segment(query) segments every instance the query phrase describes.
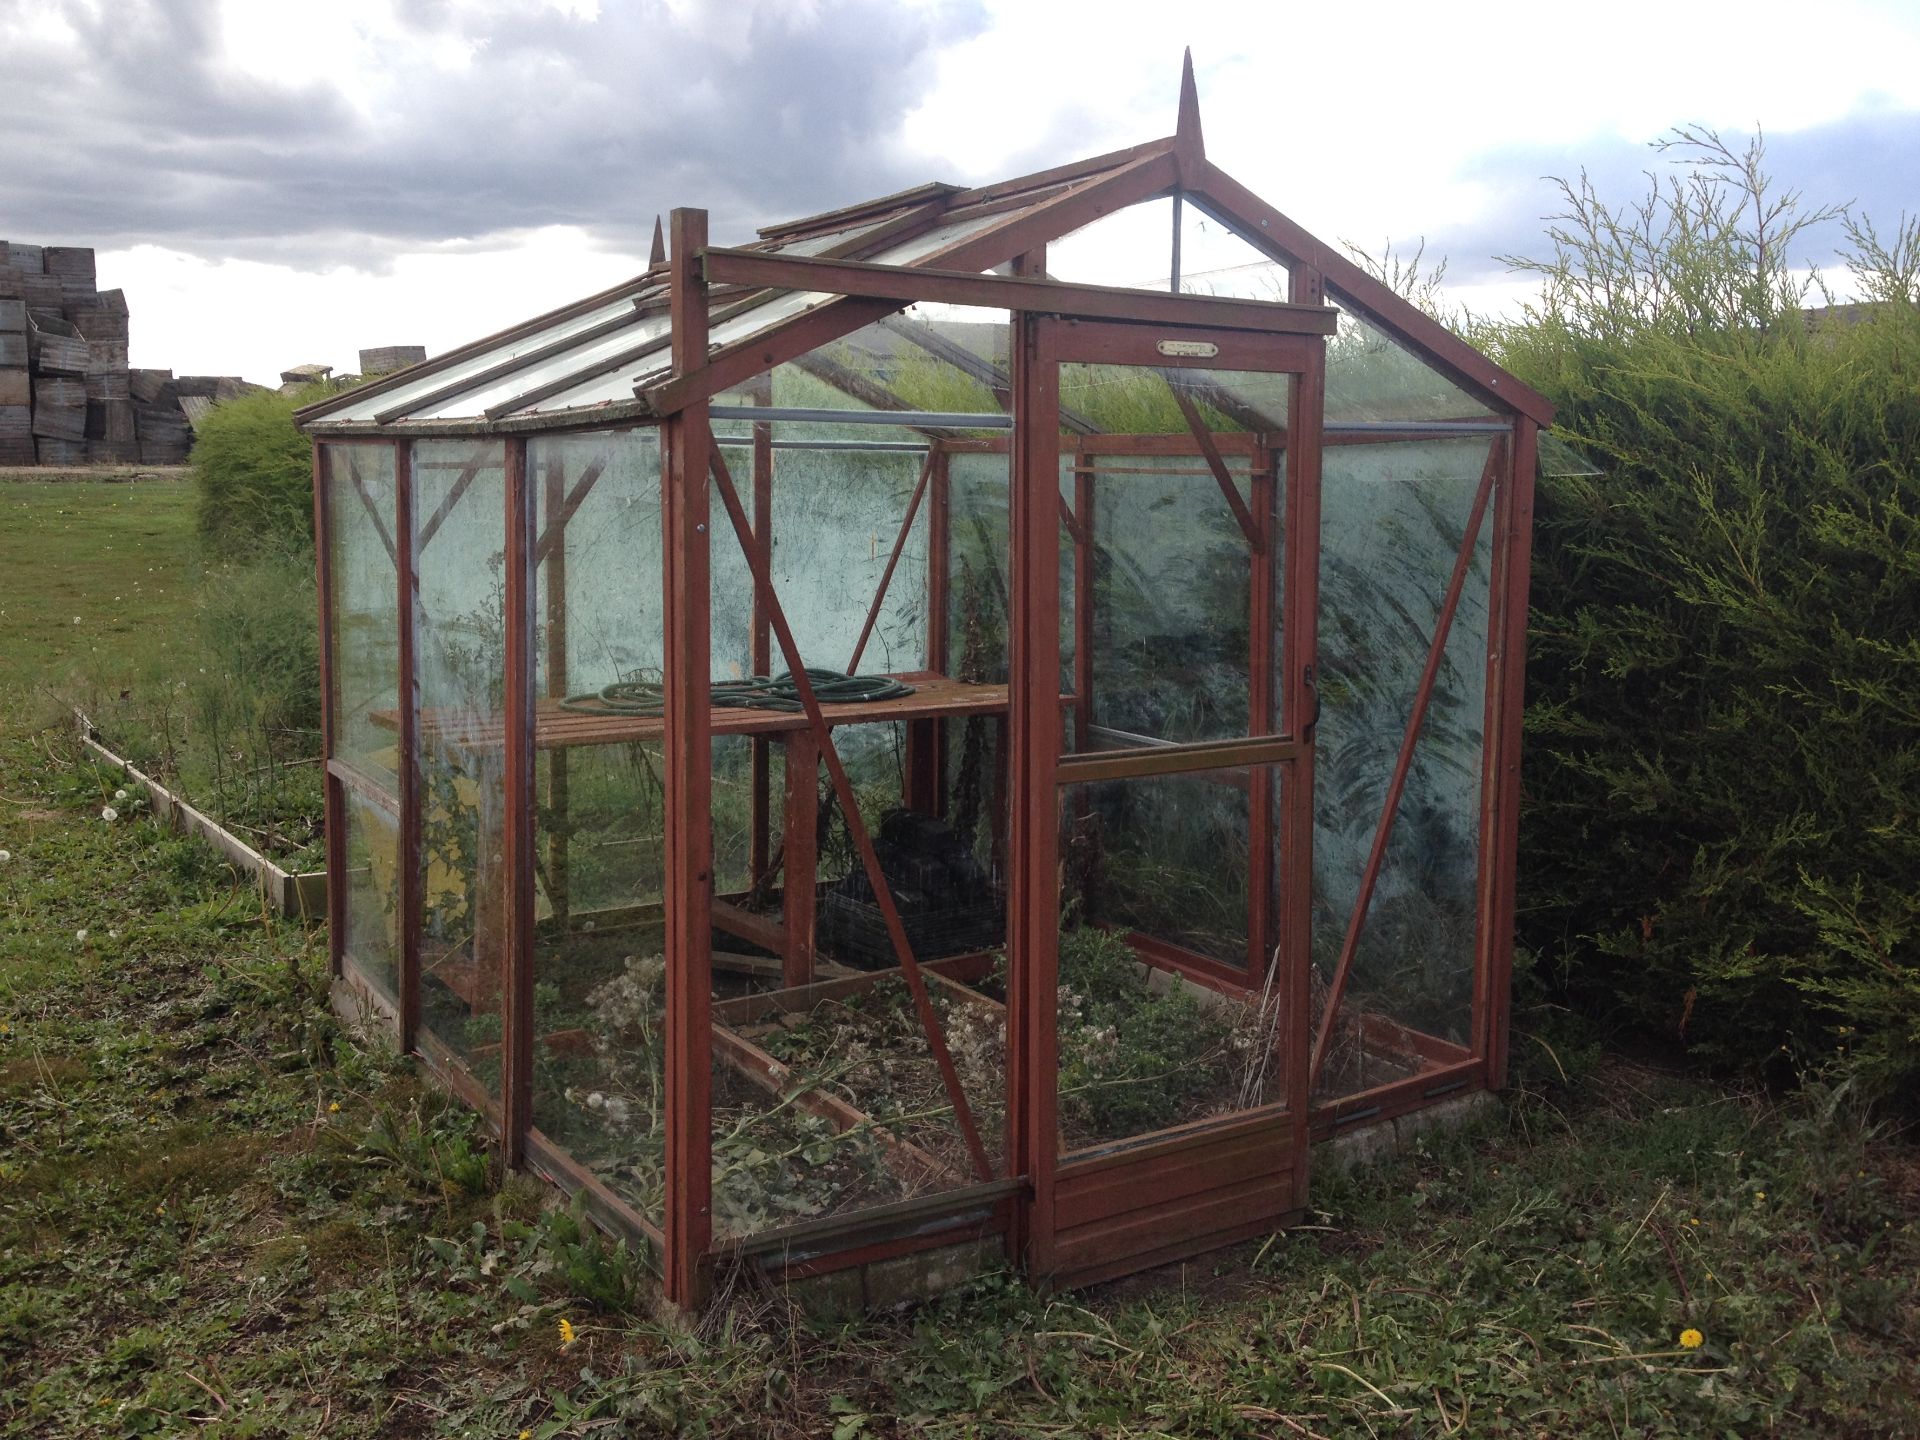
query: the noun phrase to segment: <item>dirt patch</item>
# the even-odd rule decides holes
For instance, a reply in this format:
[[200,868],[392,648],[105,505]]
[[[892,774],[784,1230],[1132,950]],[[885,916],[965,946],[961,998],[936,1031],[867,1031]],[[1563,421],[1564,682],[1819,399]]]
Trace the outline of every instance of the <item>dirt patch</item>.
[[57,1088],[63,1085],[84,1080],[89,1076],[89,1067],[85,1061],[69,1056],[29,1057],[0,1064],[0,1097],[12,1098],[26,1095],[44,1087]]

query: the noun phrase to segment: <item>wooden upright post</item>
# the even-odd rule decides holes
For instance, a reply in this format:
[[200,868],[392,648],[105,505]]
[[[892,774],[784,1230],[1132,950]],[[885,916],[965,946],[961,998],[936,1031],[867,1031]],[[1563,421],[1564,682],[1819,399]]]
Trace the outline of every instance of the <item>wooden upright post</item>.
[[[525,439],[510,436],[505,442],[505,546],[504,833],[507,887],[501,984],[503,996],[502,1140],[508,1165],[520,1165],[532,1113],[533,996],[533,939],[535,900],[535,757],[533,671],[534,549],[534,501],[527,471]],[[476,959],[485,954],[485,936],[476,932]]]
[[[1009,1141],[1017,1171],[1031,1180],[1027,1206],[1016,1206],[1014,1241],[1032,1272],[1045,1276],[1053,1267],[1053,1179],[1057,1161],[1055,1000],[1059,919],[1057,869],[1059,803],[1055,780],[1061,736],[1059,575],[1058,368],[1043,341],[1046,322],[1033,314],[1016,314],[1012,377],[1016,411],[1010,491],[1009,733],[1004,751],[1010,758],[1008,888],[1008,1036],[1010,1060]],[[1029,253],[1016,262],[1016,274],[1044,273],[1044,253]]]
[[[667,463],[663,470],[666,822],[665,907],[667,976],[664,1280],[668,1300],[689,1309],[702,1301],[704,1262],[711,1243],[710,1104],[711,1100],[710,971],[712,859],[711,823],[709,480],[711,437],[707,402],[697,401],[674,414],[666,425]],[[671,215],[670,304],[674,374],[689,377],[705,366],[708,349],[708,307],[700,256],[707,243],[707,212],[677,208]]]

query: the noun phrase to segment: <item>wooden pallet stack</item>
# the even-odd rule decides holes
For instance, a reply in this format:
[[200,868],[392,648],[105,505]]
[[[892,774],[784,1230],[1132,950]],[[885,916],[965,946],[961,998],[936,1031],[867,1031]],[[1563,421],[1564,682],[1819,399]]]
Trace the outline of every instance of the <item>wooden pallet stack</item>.
[[13,246],[0,244],[0,464],[18,465],[36,462],[31,423],[31,387],[25,287],[22,275],[11,265]]
[[128,367],[129,309],[120,290],[99,291],[93,249],[0,241],[0,464],[62,465],[141,462],[148,459],[141,444]]

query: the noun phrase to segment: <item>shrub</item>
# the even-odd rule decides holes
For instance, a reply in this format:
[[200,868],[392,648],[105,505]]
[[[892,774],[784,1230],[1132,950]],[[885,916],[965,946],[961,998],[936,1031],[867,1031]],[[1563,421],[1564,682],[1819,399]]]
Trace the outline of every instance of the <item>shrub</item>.
[[1541,306],[1492,338],[1505,364],[1556,402],[1561,433],[1603,461],[1605,476],[1544,479],[1537,500],[1520,930],[1568,998],[1730,1065],[1793,1072],[1842,1052],[1859,1073],[1889,1086],[1920,1079],[1920,614],[1920,266],[1920,226],[1905,220],[1891,243],[1847,219],[1859,291],[1882,303],[1849,323],[1807,321],[1788,248],[1804,228],[1835,215],[1771,191],[1757,144],[1736,155],[1708,131],[1679,136],[1692,170],[1636,207],[1612,210],[1583,181],[1563,187],[1570,207],[1551,232],[1553,259],[1527,264],[1547,280]]
[[315,395],[283,395],[276,391],[260,391],[215,406],[199,426],[192,457],[197,527],[211,557],[239,557],[261,542],[313,541],[310,441],[294,426],[293,411]]

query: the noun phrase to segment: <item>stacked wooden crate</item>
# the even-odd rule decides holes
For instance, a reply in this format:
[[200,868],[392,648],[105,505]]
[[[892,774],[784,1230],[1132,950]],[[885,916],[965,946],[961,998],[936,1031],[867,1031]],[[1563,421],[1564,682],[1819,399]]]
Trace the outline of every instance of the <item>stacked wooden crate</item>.
[[21,275],[6,262],[10,254],[0,252],[0,464],[17,465],[34,463],[35,455],[31,427],[31,386],[25,293]]
[[0,242],[0,464],[134,463],[142,459],[128,370],[129,315],[125,295],[119,290],[98,291],[93,249]]

